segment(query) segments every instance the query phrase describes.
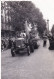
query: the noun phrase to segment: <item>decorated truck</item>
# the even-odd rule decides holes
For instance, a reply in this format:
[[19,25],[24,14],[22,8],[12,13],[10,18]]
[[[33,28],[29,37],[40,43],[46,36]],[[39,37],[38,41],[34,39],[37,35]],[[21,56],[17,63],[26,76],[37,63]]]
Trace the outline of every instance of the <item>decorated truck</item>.
[[[27,53],[28,56],[32,53],[30,52],[34,52],[35,47],[37,49],[39,46],[37,42],[38,42],[37,38],[34,36],[36,35],[31,32],[33,31],[29,31],[27,27],[26,25],[26,27],[25,30],[26,28],[24,35],[21,36],[21,35],[18,37],[16,37],[14,42],[12,42],[11,50],[11,54],[13,57],[17,54],[22,53],[20,54],[25,53]],[[21,34],[23,34],[22,32]]]

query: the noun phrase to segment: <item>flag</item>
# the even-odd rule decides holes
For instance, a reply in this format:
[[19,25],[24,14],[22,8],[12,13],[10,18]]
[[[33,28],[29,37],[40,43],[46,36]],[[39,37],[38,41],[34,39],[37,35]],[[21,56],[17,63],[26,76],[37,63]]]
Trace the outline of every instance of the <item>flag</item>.
[[29,35],[29,33],[31,30],[32,29],[28,26],[32,26],[30,24],[29,25],[27,21],[25,21],[25,30],[27,35]]

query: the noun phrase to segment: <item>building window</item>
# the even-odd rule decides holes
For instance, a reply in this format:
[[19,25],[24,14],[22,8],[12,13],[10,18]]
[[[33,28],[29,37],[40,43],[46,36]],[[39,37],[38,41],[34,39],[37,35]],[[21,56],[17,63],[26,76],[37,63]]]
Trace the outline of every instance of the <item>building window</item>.
[[6,14],[6,23],[8,23],[8,16]]
[[6,14],[8,14],[8,10],[6,10]]
[[11,21],[11,17],[9,15],[9,21]]

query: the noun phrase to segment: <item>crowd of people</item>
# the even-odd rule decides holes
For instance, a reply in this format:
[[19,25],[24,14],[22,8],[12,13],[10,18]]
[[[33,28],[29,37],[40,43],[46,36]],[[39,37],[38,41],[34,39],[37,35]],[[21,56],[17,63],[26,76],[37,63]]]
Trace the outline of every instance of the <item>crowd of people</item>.
[[3,51],[3,50],[11,48],[11,42],[12,44],[11,38],[2,38],[1,41],[1,51]]
[[[43,37],[43,47],[45,47],[47,43],[47,38],[49,41],[49,48],[50,50],[54,50],[54,36],[52,34],[46,35],[44,32]],[[2,52],[4,49],[8,49],[11,48],[12,40],[11,38],[5,39],[5,38],[1,40],[1,48]],[[14,40],[14,39],[13,38],[13,40]]]
[[51,33],[47,35],[43,35],[43,47],[45,47],[47,42],[47,38],[49,41],[49,50],[54,50],[54,35]]

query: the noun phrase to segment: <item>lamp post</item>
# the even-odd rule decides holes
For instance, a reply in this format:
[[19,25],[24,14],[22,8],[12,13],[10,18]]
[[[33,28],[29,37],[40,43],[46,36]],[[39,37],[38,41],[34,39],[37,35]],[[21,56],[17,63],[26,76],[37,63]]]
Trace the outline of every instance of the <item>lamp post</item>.
[[49,35],[49,20],[47,20],[47,32]]
[[48,31],[49,33],[49,20],[47,20],[47,23]]

